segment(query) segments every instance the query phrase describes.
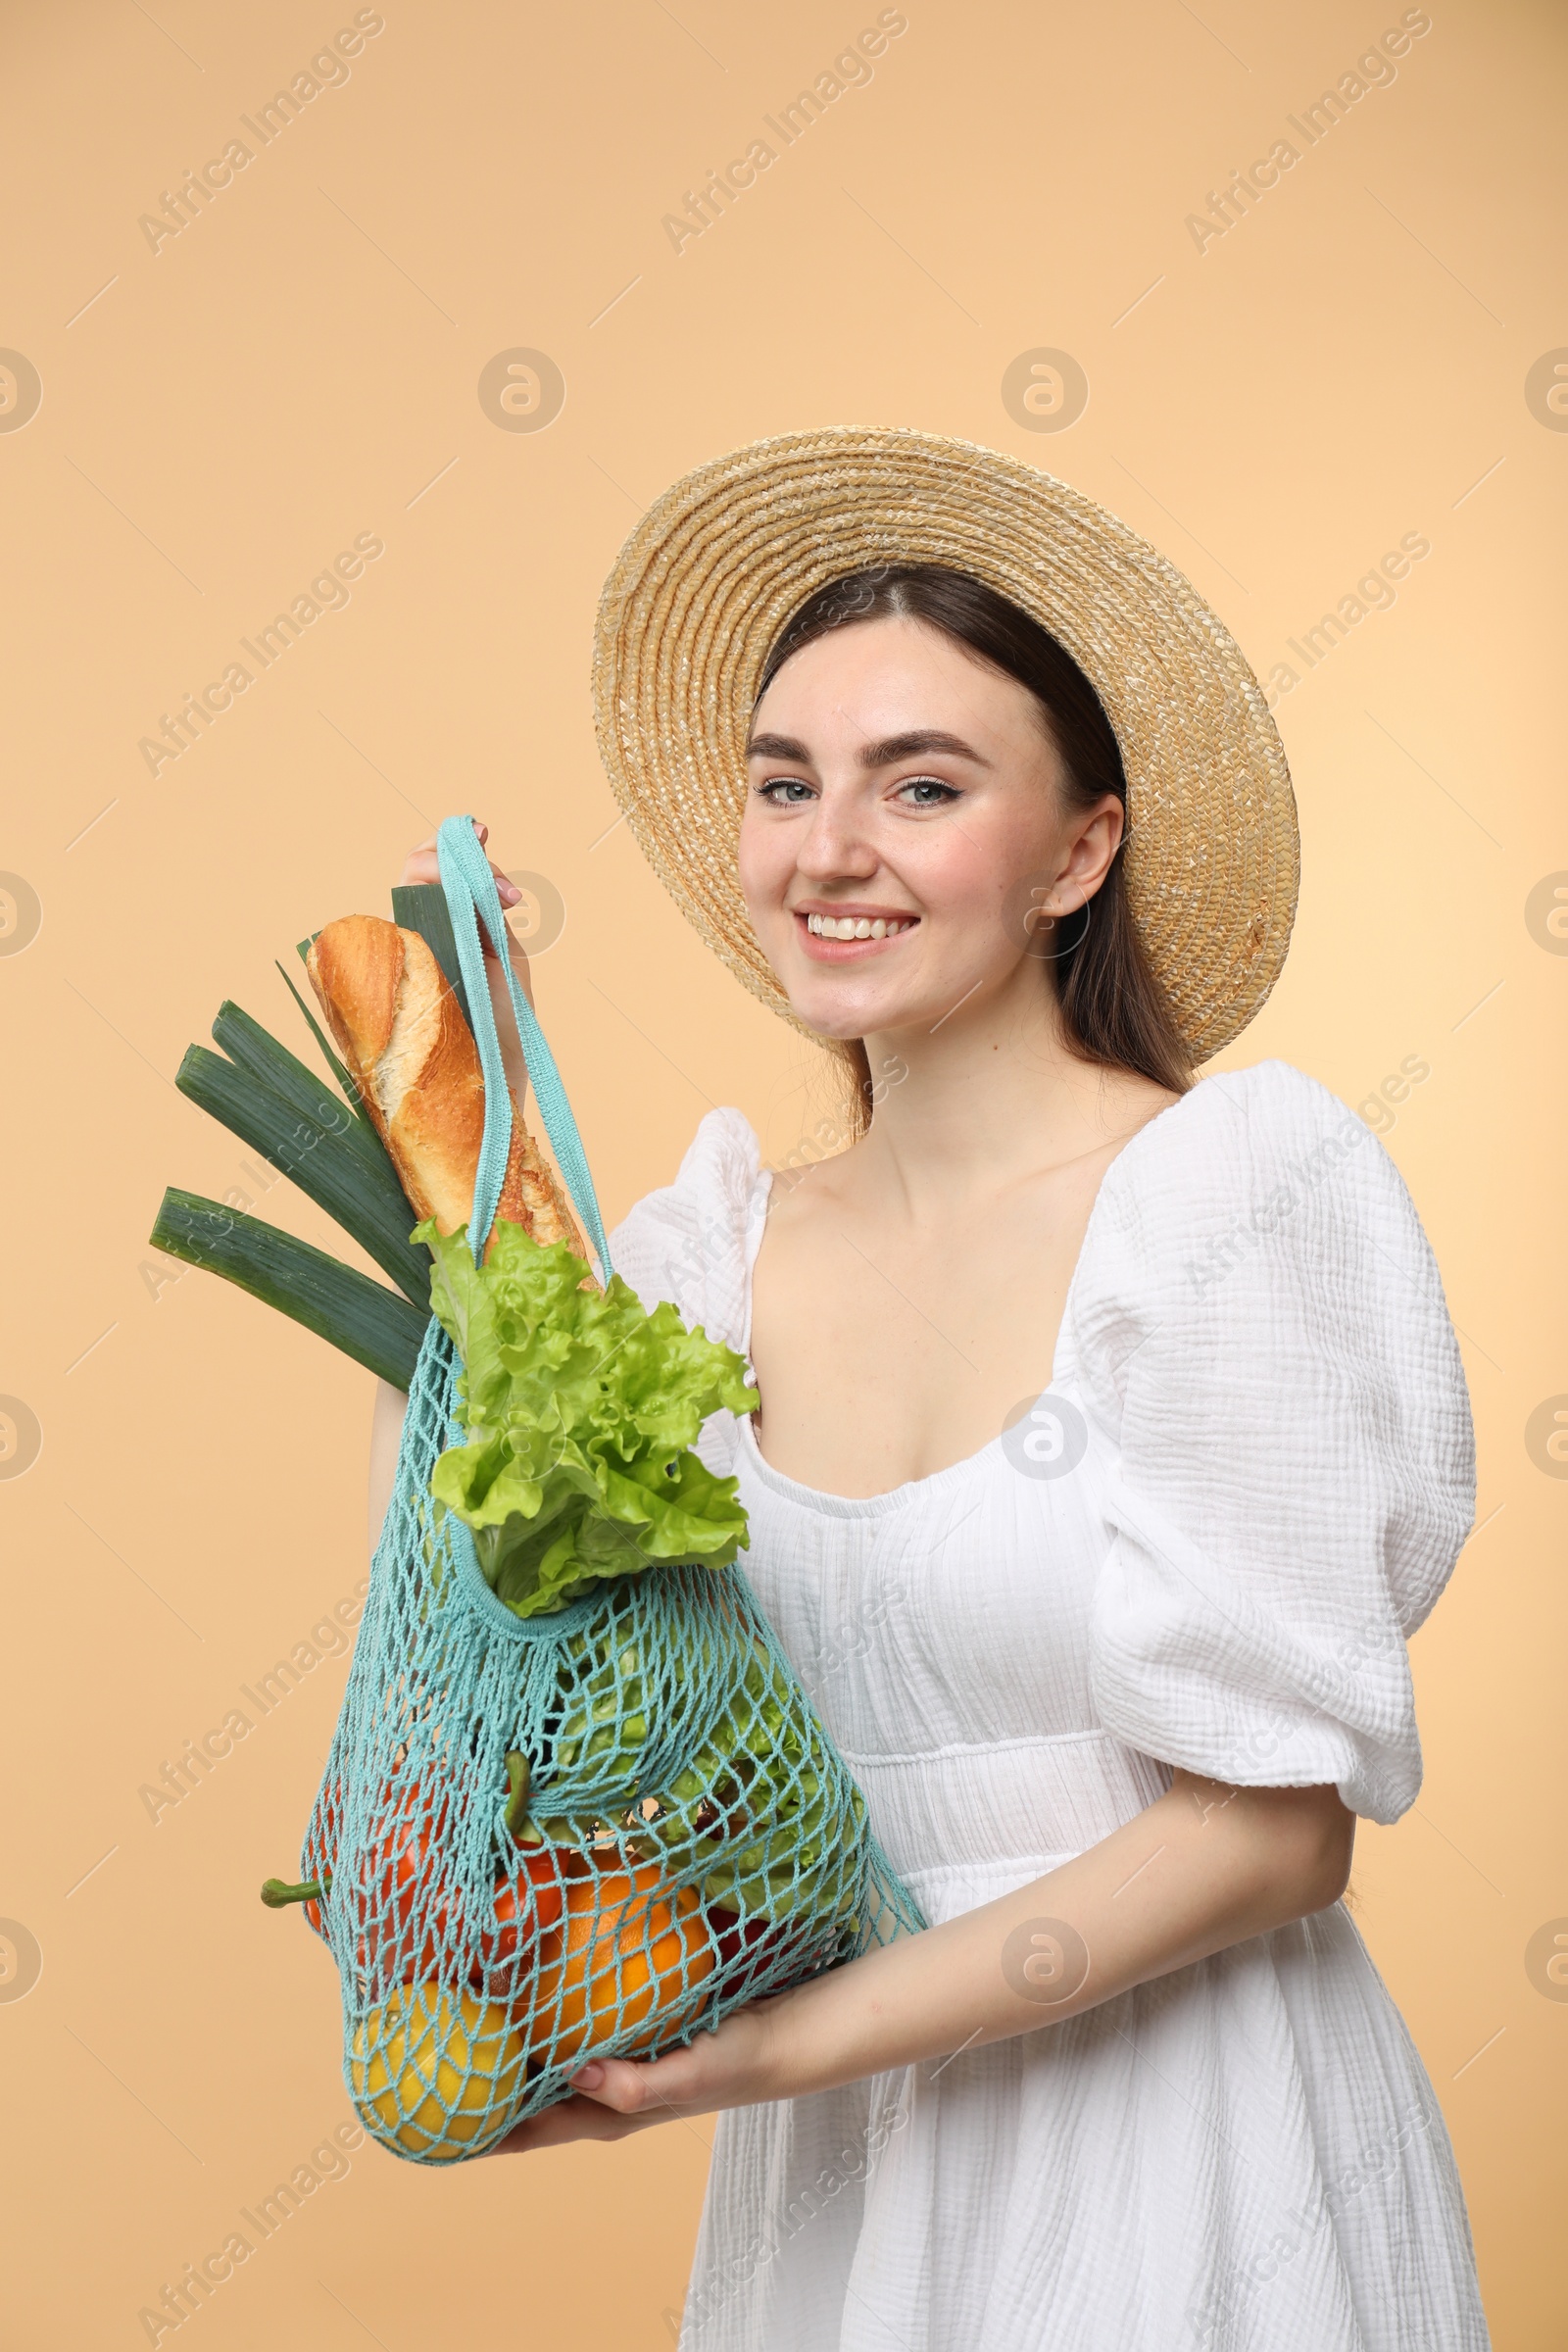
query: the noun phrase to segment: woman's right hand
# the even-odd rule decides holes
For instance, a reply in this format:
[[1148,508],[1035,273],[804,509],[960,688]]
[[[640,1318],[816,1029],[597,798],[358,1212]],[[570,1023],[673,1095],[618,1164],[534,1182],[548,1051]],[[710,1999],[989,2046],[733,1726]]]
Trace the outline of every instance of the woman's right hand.
[[[478,928],[508,1078],[519,1106],[525,1098],[527,1082],[526,1071],[508,999],[505,977],[482,922]],[[440,883],[436,838],[434,834],[410,852],[403,870],[400,887]],[[511,967],[531,1008],[534,1004],[531,973],[525,950],[508,927]],[[504,910],[517,904],[523,894],[491,859],[490,866]],[[474,829],[482,847],[488,841],[488,827],[475,818]]]
[[[400,887],[439,883],[440,877],[435,835],[410,852],[400,878]],[[522,894],[492,860],[491,867],[503,906],[515,906]],[[482,846],[488,841],[488,826],[474,819],[476,835]]]

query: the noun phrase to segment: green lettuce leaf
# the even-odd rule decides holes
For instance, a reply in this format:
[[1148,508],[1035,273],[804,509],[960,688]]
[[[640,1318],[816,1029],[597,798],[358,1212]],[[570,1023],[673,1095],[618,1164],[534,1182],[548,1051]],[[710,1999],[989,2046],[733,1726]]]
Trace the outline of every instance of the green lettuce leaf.
[[690,1449],[706,1417],[719,1406],[746,1413],[759,1403],[739,1354],[684,1324],[667,1301],[647,1312],[629,1286],[613,1275],[605,1294],[583,1286],[584,1262],[564,1243],[540,1245],[517,1224],[498,1223],[489,1258],[476,1268],[464,1230],[443,1237],[429,1219],[414,1235],[434,1257],[431,1304],[464,1363],[458,1417],[466,1439],[438,1457],[430,1491],[473,1530],[479,1563],[497,1596],[523,1618],[552,1610],[607,1579],[664,1561],[728,1566],[748,1540],[735,1478],[716,1478]]

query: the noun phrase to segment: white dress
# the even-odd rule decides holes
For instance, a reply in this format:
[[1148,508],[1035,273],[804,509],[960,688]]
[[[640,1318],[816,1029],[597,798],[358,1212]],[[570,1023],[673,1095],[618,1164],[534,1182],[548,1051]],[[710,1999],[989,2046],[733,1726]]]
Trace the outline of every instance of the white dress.
[[[1125,1823],[1163,1791],[1173,1763],[1237,1787],[1335,1784],[1355,1813],[1390,1824],[1415,1799],[1422,1772],[1404,1642],[1442,1592],[1472,1520],[1473,1453],[1466,1390],[1434,1260],[1397,1171],[1366,1127],[1310,1078],[1276,1061],[1203,1080],[1125,1146],[1102,1180],[1070,1290],[1051,1384],[1027,1420],[959,1464],[867,1499],[808,1490],[762,1460],[749,1421],[715,1414],[702,1435],[709,1465],[737,1473],[752,1531],[744,1569],[867,1800],[874,1830],[933,1924],[1034,1881]],[[1422,2063],[1346,1908],[1339,1904],[1036,2032],[816,2095],[722,2114],[680,2341],[687,2352],[1470,2352],[1487,2345],[1464,2202],[1446,2130]],[[746,1353],[751,1283],[770,1180],[744,1116],[724,1108],[705,1117],[674,1184],[637,1203],[611,1242],[617,1271]]]

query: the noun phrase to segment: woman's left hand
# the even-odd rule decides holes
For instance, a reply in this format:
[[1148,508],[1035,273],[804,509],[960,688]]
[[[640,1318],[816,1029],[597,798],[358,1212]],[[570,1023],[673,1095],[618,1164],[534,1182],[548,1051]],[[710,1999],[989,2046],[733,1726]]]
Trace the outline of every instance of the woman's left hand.
[[[1346,1886],[1355,1824],[1333,1786],[1243,1788],[1217,1783],[1177,1767],[1163,1795],[1083,1853],[1014,1891],[825,1972],[781,1994],[752,2002],[687,2048],[646,2064],[618,2059],[585,2062],[573,2079],[574,2097],[516,2129],[495,2151],[523,2152],[573,2137],[617,2138],[656,2122],[808,2094],[1064,2021],[1131,1988],[1336,1903]],[[1060,1935],[1064,1926],[1083,1962],[1057,1998],[1017,1955]]]
[[788,2095],[778,2077],[778,2013],[793,1997],[787,1993],[762,1998],[733,2013],[715,2031],[700,2033],[691,2045],[648,2062],[619,2058],[586,2061],[571,2079],[574,2095],[522,2123],[486,2154],[521,2154],[579,2138],[614,2140],[657,2124]]

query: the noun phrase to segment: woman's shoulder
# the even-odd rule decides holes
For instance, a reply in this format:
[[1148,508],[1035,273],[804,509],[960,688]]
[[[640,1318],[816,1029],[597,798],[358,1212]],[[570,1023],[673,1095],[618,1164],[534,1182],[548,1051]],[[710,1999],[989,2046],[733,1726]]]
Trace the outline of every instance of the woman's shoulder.
[[1092,1349],[1099,1334],[1187,1330],[1211,1322],[1247,1331],[1250,1346],[1266,1354],[1287,1301],[1311,1298],[1314,1308],[1391,1328],[1412,1304],[1420,1310],[1410,1328],[1447,1325],[1441,1281],[1415,1207],[1395,1163],[1365,1122],[1316,1080],[1281,1060],[1206,1076],[1140,1131],[1111,1163],[1094,1210],[1074,1285],[1071,1319],[1081,1343]]
[[1331,1232],[1349,1234],[1370,1215],[1407,1225],[1414,1216],[1399,1174],[1372,1131],[1320,1082],[1283,1060],[1208,1075],[1146,1125],[1110,1165],[1093,1223],[1103,1235],[1118,1235],[1152,1261],[1172,1257],[1188,1273],[1210,1252],[1232,1253],[1249,1238],[1283,1232],[1304,1210],[1300,1232],[1312,1234],[1318,1247]]
[[675,1304],[688,1324],[702,1323],[710,1337],[740,1348],[745,1328],[746,1279],[754,1222],[763,1213],[769,1178],[761,1166],[759,1138],[740,1109],[724,1105],[705,1114],[671,1183],[654,1190],[639,1200],[609,1237],[612,1264],[649,1306],[664,1298]]
[[1253,1165],[1270,1166],[1313,1150],[1332,1161],[1375,1140],[1370,1129],[1318,1080],[1284,1060],[1275,1059],[1205,1076],[1145,1127],[1112,1166],[1135,1178],[1144,1164],[1155,1165],[1167,1176],[1181,1169],[1197,1183],[1222,1181]]
[[1396,1169],[1370,1129],[1313,1079],[1278,1061],[1207,1078],[1144,1129],[1113,1164],[1092,1226],[1073,1326],[1079,1397],[1115,1448],[1104,1491],[1114,1544],[1096,1594],[1094,1686],[1102,1720],[1132,1747],[1243,1786],[1336,1784],[1351,1808],[1383,1823],[1397,1819],[1420,1788],[1420,1760],[1403,1642],[1425,1618],[1450,1574],[1474,1515],[1474,1451],[1464,1376],[1433,1257]]

